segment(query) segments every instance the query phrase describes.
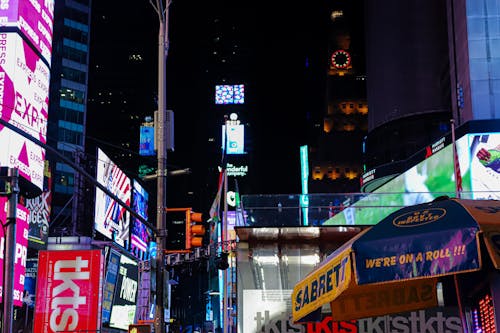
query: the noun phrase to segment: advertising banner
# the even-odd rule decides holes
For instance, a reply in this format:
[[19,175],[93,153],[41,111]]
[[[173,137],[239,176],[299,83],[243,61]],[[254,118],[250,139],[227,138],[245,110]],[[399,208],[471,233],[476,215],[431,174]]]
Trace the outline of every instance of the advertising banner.
[[111,310],[115,288],[117,280],[120,261],[120,253],[117,252],[111,249],[109,253],[109,257],[107,262],[106,273],[105,281],[103,289],[102,314],[102,324],[109,324],[110,319],[111,315]]
[[[14,33],[0,33],[0,115],[3,120],[42,142],[46,143],[49,91],[49,69],[22,38]],[[18,168],[20,176],[25,178],[39,188],[43,189],[45,149],[0,124],[0,142],[2,142],[2,149],[0,149],[0,165],[12,168]]]
[[[127,210],[97,187],[96,191],[95,210],[95,229],[108,238],[113,240],[123,248],[129,241],[130,214]],[[98,149],[97,174],[97,181],[127,205],[130,207],[131,197],[131,181],[121,169],[100,149]]]
[[46,184],[42,193],[42,194],[34,198],[26,199],[26,208],[30,211],[29,228],[29,233],[28,237],[29,241],[28,247],[38,249],[46,249],[49,228],[51,209],[51,198],[52,200],[51,183],[52,179],[50,170],[48,164],[48,160],[46,160],[45,177],[44,181]]
[[20,29],[21,33],[27,37],[32,42],[34,46],[41,54],[50,65],[51,58],[54,10],[54,4],[55,0],[8,0],[2,2],[2,6],[0,6],[0,22],[1,26],[14,27]]
[[[140,259],[146,259],[146,256],[148,248],[148,243],[153,237],[152,231],[143,223],[138,219],[132,216],[131,245],[131,252]],[[132,208],[135,212],[146,220],[148,220],[148,206],[149,194],[136,179],[133,180],[132,203]]]
[[351,269],[352,265],[350,254],[352,249],[349,247],[325,262],[326,263],[314,271],[301,281],[295,285],[292,296],[294,304],[292,309],[294,318],[298,321],[322,305],[331,301],[337,297],[348,288],[351,281],[352,275]]
[[[27,258],[28,238],[28,226],[29,212],[23,205],[17,204],[16,231],[16,242],[14,258],[14,289],[13,294],[15,306],[22,306],[25,277],[26,262]],[[4,264],[4,255],[5,243],[4,228],[0,227],[0,279],[3,282]],[[6,222],[7,216],[6,207],[7,209],[7,198],[3,197],[0,197],[0,220],[3,226]],[[0,292],[0,300],[2,300],[3,290],[3,283]]]
[[34,327],[33,332],[53,333],[58,332],[99,332],[101,319],[100,310],[102,287],[103,263],[101,250],[68,250],[64,251],[39,251],[39,266],[35,310]]
[[353,246],[356,257],[356,274],[358,284],[363,284],[423,277],[437,276],[457,272],[476,270],[480,268],[478,241],[476,235],[479,229],[477,222],[471,216],[466,213],[462,206],[455,203],[442,201],[434,203],[433,207],[423,206],[415,206],[404,209],[380,222],[356,242]]
[[129,325],[134,323],[135,319],[136,310],[139,274],[137,261],[133,260],[123,254],[120,259],[120,263],[113,302],[109,327],[127,330]]
[[243,291],[243,309],[237,313],[243,317],[242,325],[238,326],[238,333],[254,332],[271,333],[383,333],[408,332],[431,333],[463,333],[458,309],[454,307],[444,307],[398,313],[398,314],[369,317],[357,320],[339,321],[334,320],[331,315],[324,313],[320,321],[303,324],[294,323],[290,309],[290,290],[262,290],[248,289]]

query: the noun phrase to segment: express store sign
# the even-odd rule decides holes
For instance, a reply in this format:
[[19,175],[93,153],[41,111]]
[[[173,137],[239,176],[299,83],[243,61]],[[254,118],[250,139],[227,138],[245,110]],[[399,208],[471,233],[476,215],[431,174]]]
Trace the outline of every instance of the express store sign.
[[39,267],[33,332],[44,332],[48,333],[63,332],[97,332],[100,328],[100,309],[102,289],[103,257],[100,250],[72,250],[68,251],[39,251]]

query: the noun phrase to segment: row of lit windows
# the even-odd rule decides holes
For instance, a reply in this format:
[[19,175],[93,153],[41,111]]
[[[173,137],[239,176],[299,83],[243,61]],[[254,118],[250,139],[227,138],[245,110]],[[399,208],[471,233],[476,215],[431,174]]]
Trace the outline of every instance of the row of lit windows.
[[327,167],[317,166],[313,168],[313,172],[312,176],[313,180],[320,180],[329,179],[334,180],[344,178],[351,179],[349,180],[355,179],[360,176],[360,172],[357,167]]
[[85,100],[85,93],[81,91],[76,90],[67,88],[62,88],[60,91],[60,95],[61,99],[83,104]]
[[350,115],[349,114],[359,113],[365,116],[368,112],[368,105],[366,101],[341,101],[336,104],[329,107],[329,113],[334,113],[335,109],[338,110],[344,114]]

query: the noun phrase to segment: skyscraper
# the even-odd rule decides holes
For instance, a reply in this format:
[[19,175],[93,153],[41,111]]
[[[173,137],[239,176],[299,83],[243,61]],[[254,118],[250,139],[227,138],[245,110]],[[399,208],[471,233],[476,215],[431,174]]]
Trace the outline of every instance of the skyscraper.
[[[83,152],[85,143],[89,60],[91,0],[78,0],[74,1],[55,1],[54,28],[51,75],[48,135],[48,144],[59,151],[63,155],[73,161]],[[75,183],[78,177],[73,169],[53,154],[47,153],[53,176],[53,190],[51,232],[58,235],[72,235],[76,227],[76,218],[73,214],[76,210],[73,205],[79,203],[75,198]]]

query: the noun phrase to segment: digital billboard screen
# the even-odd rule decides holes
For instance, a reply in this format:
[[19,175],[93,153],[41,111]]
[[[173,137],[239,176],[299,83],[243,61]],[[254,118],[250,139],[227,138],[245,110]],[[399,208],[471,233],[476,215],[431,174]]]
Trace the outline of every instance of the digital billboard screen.
[[[43,143],[46,143],[49,93],[49,69],[22,38],[16,33],[0,33],[0,67],[0,115],[2,119]],[[2,142],[2,149],[0,149],[0,165],[19,169],[19,174],[40,189],[43,188],[45,149],[0,124],[0,142]]]
[[39,258],[35,307],[34,325],[33,332],[44,332],[48,333],[65,332],[98,332],[100,328],[101,318],[100,314],[101,308],[103,261],[101,250],[81,250],[47,251],[41,250],[39,254]]
[[[29,211],[22,205],[18,204],[17,206],[15,250],[14,259],[14,286],[13,295],[14,299],[13,301],[15,306],[22,306],[22,302],[24,287],[28,242],[28,227]],[[7,197],[0,197],[0,222],[5,225],[7,218]],[[0,281],[2,281],[2,287],[0,290],[0,302],[3,298],[3,284],[4,262],[3,254],[0,258]],[[2,253],[5,242],[5,235],[3,226],[0,230],[0,242],[2,245]]]
[[[103,191],[96,187],[95,213],[94,224],[95,230],[108,238],[113,240],[118,244],[123,247],[129,242],[130,215],[127,209],[114,200]],[[98,148],[97,159],[97,174],[96,178],[99,183],[105,187],[120,200],[130,207],[131,195],[131,181],[126,175],[102,150]]]
[[241,154],[245,154],[244,137],[244,125],[222,125],[222,145],[225,149],[226,154],[231,155]]
[[244,84],[240,84],[236,85],[216,85],[215,90],[215,104],[244,104],[245,98],[245,93]]
[[45,166],[44,190],[39,196],[32,198],[26,198],[25,205],[30,212],[29,219],[29,233],[28,237],[29,241],[29,247],[37,249],[45,249],[47,244],[51,210],[51,200],[52,196],[51,187],[51,183],[52,179],[48,159],[45,162],[46,168]]
[[50,64],[51,58],[54,10],[54,0],[32,1],[34,0],[8,0],[0,5],[0,18],[2,26],[15,27],[19,29],[23,35],[27,37],[41,54],[46,61]]
[[[138,219],[132,216],[131,246],[132,253],[140,259],[145,259],[148,249],[148,243],[152,238],[152,230]],[[133,180],[132,203],[132,209],[140,216],[147,220],[148,220],[148,208],[149,194],[139,182],[135,179]]]
[[106,269],[106,273],[105,280],[103,288],[102,313],[102,320],[103,324],[108,325],[110,320],[111,314],[111,309],[115,290],[115,286],[117,281],[121,254],[111,248],[108,253],[108,257]]
[[113,300],[109,325],[110,327],[120,329],[127,330],[129,325],[134,323],[135,319],[137,299],[139,275],[138,262],[124,255],[121,255],[118,274]]
[[140,137],[139,154],[142,156],[154,156],[156,155],[155,146],[155,141],[154,139],[155,131],[153,126],[141,126],[140,129]]
[[470,163],[471,183],[473,194],[473,199],[493,199],[500,200],[500,133],[477,133],[468,135],[468,152],[470,155]]
[[[402,173],[359,200],[353,203],[347,203],[342,211],[326,221],[323,225],[374,225],[391,213],[403,207],[431,201],[442,195],[455,196],[456,178],[454,164],[453,145],[444,145],[444,143],[438,147],[422,161]],[[469,164],[467,152],[467,135],[456,141],[463,192],[471,192],[471,186]]]

